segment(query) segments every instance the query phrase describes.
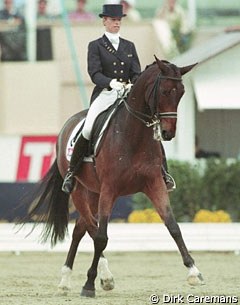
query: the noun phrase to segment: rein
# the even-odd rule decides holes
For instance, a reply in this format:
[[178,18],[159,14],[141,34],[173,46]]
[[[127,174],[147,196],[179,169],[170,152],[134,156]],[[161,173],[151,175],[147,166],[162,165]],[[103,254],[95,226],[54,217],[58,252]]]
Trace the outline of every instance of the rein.
[[[177,118],[177,112],[169,112],[155,113],[155,114],[151,116],[147,114],[143,113],[132,108],[127,101],[127,99],[124,99],[124,104],[128,112],[143,123],[147,127],[151,127],[155,125],[159,125],[160,123],[161,118]],[[150,95],[154,94],[154,99],[155,107],[157,107],[157,100],[158,92],[160,85],[160,83],[162,79],[169,80],[181,81],[183,79],[182,78],[166,76],[159,74],[156,80],[155,81],[152,89]]]

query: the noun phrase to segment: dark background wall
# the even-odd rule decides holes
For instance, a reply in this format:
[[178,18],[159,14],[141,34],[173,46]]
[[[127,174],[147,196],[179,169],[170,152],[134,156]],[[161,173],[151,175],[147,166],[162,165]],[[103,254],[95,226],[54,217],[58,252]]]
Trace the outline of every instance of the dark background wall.
[[[24,217],[27,213],[28,207],[23,204],[24,196],[32,191],[36,183],[0,183],[0,221],[14,222],[19,218]],[[111,219],[118,219],[116,218],[126,219],[132,210],[131,203],[131,197],[122,197],[117,200],[112,213]],[[78,217],[78,213],[76,211],[70,214],[70,220],[74,220]]]

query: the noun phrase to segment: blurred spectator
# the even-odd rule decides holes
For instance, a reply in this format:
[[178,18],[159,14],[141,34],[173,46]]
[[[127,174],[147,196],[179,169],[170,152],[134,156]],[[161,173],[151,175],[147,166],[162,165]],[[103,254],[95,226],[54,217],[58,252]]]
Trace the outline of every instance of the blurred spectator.
[[49,12],[49,5],[50,1],[44,0],[38,0],[37,13],[37,20],[38,24],[41,24],[41,22],[46,24],[50,24],[51,26],[51,23],[57,20],[60,20],[61,16],[61,14],[60,13],[56,14],[58,13]]
[[70,21],[77,22],[90,22],[95,21],[96,17],[92,12],[88,12],[85,7],[86,7],[87,1],[88,0],[76,0],[76,9],[73,11],[69,13],[69,17]]
[[26,60],[26,34],[25,21],[22,15],[18,13],[14,5],[13,0],[4,0],[4,6],[0,13],[0,21],[1,25],[0,26],[1,30],[0,35],[1,57],[1,61],[19,61]]
[[133,21],[134,22],[138,22],[142,20],[141,14],[140,13],[135,7],[135,0],[121,0],[120,3],[123,7],[123,13],[127,15],[125,20]]
[[43,22],[51,20],[51,16],[52,15],[48,14],[47,7],[47,0],[40,0],[38,1],[37,12],[37,19],[38,25],[42,20]]
[[[172,44],[172,49],[176,46],[178,52],[181,53],[187,50],[190,46],[192,40],[193,34],[193,30],[189,22],[189,19],[185,11],[177,2],[177,0],[166,0],[161,8],[157,10],[156,14],[156,18],[161,21],[161,27],[165,27],[165,31],[169,31],[168,35],[170,40],[173,40],[168,44]],[[175,42],[175,46],[174,45]]]
[[37,38],[36,36],[37,44],[37,50],[36,58],[38,61],[45,60],[51,60],[53,59],[51,31],[51,26],[53,21],[57,19],[58,16],[55,16],[48,13],[48,1],[46,0],[38,0],[37,13]]

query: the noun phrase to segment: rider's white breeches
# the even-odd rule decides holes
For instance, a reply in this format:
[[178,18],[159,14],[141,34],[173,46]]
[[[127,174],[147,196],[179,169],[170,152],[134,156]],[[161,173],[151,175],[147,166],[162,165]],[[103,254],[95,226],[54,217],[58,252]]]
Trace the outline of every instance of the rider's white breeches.
[[118,92],[117,91],[113,89],[109,91],[107,89],[103,89],[99,96],[94,100],[89,109],[85,122],[82,132],[83,137],[89,140],[94,122],[98,115],[102,112],[108,109],[116,100],[118,96]]

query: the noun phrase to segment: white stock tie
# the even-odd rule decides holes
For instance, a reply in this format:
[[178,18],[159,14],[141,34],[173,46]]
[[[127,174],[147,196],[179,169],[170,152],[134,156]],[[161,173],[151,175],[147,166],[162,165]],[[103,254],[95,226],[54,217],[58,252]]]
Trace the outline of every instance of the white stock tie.
[[112,37],[110,40],[110,41],[116,50],[118,49],[119,43],[119,37]]

